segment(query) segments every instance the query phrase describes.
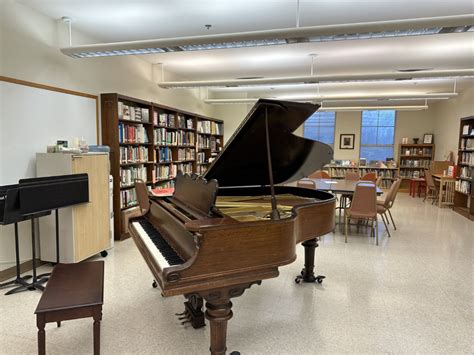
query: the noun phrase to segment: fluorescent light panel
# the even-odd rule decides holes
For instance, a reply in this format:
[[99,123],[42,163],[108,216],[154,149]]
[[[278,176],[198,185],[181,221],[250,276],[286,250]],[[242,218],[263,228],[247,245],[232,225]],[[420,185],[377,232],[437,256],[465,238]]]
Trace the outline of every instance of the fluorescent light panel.
[[[368,94],[350,95],[346,94],[336,95],[326,95],[304,96],[289,96],[267,97],[269,99],[287,100],[290,101],[307,102],[322,101],[326,102],[337,101],[366,101],[370,99],[375,100],[414,100],[445,99],[457,96],[457,93],[421,93],[419,94]],[[203,100],[207,104],[251,104],[256,102],[260,98],[227,98],[225,99],[209,99]]]
[[324,75],[302,76],[267,78],[245,79],[193,81],[161,82],[157,85],[163,88],[186,88],[209,87],[236,87],[259,86],[290,85],[288,84],[313,84],[331,82],[359,82],[382,81],[404,80],[421,79],[419,80],[441,78],[450,79],[474,76],[474,69],[454,69],[452,70],[437,70],[413,72],[372,73],[360,74],[342,74]]
[[354,111],[375,110],[388,110],[407,111],[411,111],[424,110],[428,109],[428,105],[414,105],[404,106],[400,105],[398,106],[358,106],[346,107],[342,106],[338,107],[322,107],[317,111]]
[[267,46],[300,43],[366,39],[375,38],[400,37],[464,32],[471,31],[474,21],[474,14],[463,15],[372,22],[293,28],[212,35],[183,37],[163,39],[109,43],[60,48],[63,54],[76,58],[82,58],[159,53],[234,48]]

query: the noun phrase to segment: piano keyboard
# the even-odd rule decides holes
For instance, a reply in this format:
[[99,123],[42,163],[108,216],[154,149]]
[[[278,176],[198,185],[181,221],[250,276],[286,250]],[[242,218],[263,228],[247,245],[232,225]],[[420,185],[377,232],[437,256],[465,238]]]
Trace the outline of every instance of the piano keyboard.
[[183,264],[184,261],[181,258],[153,226],[153,225],[143,218],[132,223],[139,236],[161,269],[174,265]]

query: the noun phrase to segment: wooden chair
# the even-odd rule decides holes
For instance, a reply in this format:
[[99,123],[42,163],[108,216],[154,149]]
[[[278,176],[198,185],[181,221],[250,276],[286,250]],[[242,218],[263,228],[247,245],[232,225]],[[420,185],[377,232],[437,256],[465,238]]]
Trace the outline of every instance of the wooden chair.
[[371,236],[375,234],[376,241],[376,245],[378,245],[378,231],[377,210],[376,187],[374,183],[370,182],[359,182],[356,186],[352,200],[351,206],[345,210],[344,218],[345,224],[345,241],[347,244],[348,224],[350,219],[359,219],[371,221]]
[[434,204],[437,200],[439,196],[439,192],[438,187],[434,181],[431,171],[428,169],[426,169],[425,172],[426,188],[426,192],[425,197],[423,201],[425,201],[428,197],[428,199],[432,199],[432,204]]
[[388,229],[388,224],[390,224],[386,213],[388,212],[395,231],[397,229],[390,211],[391,207],[392,207],[396,197],[402,181],[400,178],[393,182],[384,199],[382,200],[377,200],[377,213],[381,215],[381,216],[389,237],[391,237],[390,233]]
[[312,174],[308,176],[308,178],[313,179],[330,179],[330,175],[326,172],[321,170],[318,170],[312,173]]
[[377,179],[377,174],[374,172],[370,172],[368,173],[367,173],[359,180],[364,181],[370,181],[376,183]]
[[314,181],[307,179],[303,179],[298,181],[297,182],[297,187],[304,188],[312,189],[316,189],[316,185]]

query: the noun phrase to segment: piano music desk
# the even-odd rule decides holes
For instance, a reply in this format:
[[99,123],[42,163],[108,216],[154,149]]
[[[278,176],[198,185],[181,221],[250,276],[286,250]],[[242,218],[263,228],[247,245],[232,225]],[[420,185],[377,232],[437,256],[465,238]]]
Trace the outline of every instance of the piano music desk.
[[94,351],[94,355],[100,355],[100,323],[102,316],[104,273],[104,262],[101,261],[72,264],[57,264],[55,267],[37,307],[35,313],[37,317],[38,337],[38,355],[46,355],[45,338],[45,332],[44,328],[46,323],[55,322],[60,326],[62,321],[89,317],[93,317],[94,321],[93,325]]

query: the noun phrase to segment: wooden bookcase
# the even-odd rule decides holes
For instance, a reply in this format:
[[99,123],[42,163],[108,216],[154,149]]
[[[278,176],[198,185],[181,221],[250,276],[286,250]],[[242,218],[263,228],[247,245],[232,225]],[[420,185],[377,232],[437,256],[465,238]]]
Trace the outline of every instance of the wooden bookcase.
[[454,203],[453,210],[474,221],[474,190],[472,186],[474,175],[474,116],[461,118],[458,149],[457,175],[456,188],[454,199]]
[[[121,240],[127,237],[127,232],[122,230],[122,212],[137,205],[135,192],[133,183],[135,178],[140,178],[145,181],[149,188],[165,188],[174,186],[174,179],[178,170],[188,173],[203,174],[211,160],[223,149],[223,121],[192,113],[159,104],[125,96],[115,93],[109,93],[101,95],[102,144],[110,146],[110,170],[114,180],[113,189],[114,231],[115,239]],[[208,144],[201,147],[199,143],[201,137],[208,137]],[[199,132],[198,127],[202,126],[209,127],[209,134],[207,131]],[[211,149],[211,140],[215,142],[214,149]],[[198,162],[198,157],[203,160]]]
[[432,161],[434,160],[435,148],[435,144],[400,144],[399,147],[398,162],[399,176],[403,179],[400,188],[401,191],[408,191],[409,187],[409,180],[418,174],[418,177],[424,177],[424,169],[429,168]]

